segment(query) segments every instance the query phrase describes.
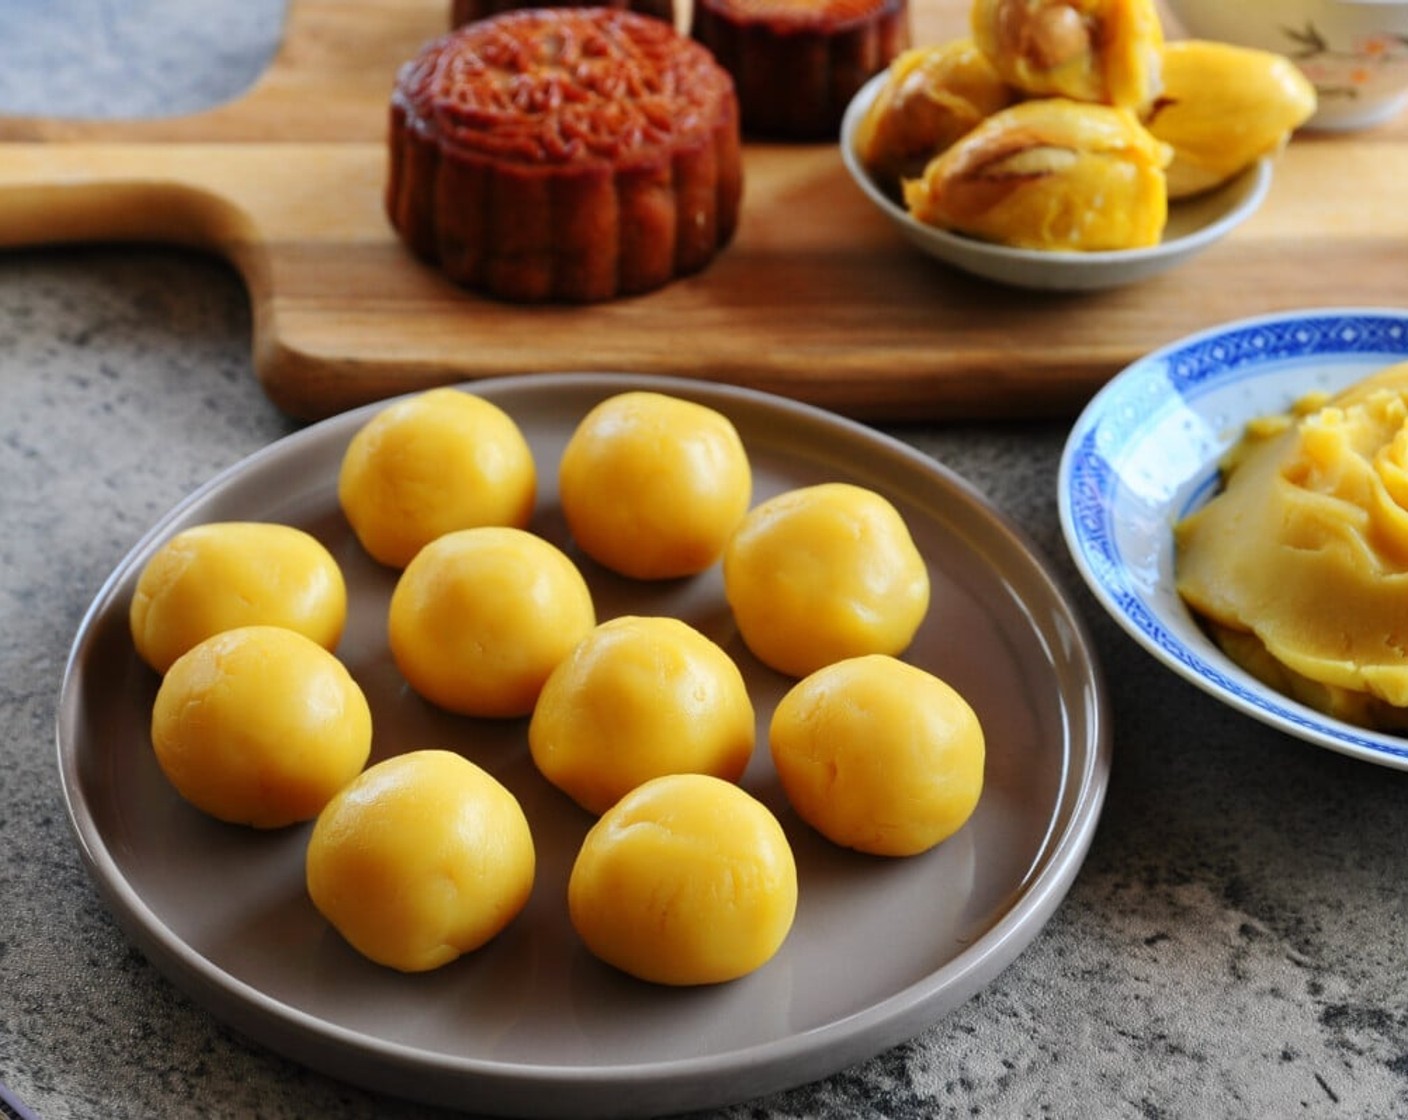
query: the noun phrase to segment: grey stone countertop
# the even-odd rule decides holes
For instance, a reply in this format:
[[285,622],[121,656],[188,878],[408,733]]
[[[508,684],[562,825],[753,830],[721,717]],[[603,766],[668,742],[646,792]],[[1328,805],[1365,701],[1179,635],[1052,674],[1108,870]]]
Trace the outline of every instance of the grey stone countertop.
[[[1061,541],[1053,489],[1064,424],[895,427],[892,431],[963,475],[1028,533],[1084,615],[1107,676],[1114,734],[1114,770],[1097,836],[1069,895],[1031,945],[981,993],[909,1042],[821,1082],[712,1113],[733,1120],[807,1117],[1384,1117],[1408,1115],[1408,817],[1408,776],[1298,743],[1233,712],[1163,670],[1107,619],[1081,583]],[[64,812],[54,748],[56,706],[65,659],[82,616],[110,570],[164,512],[212,475],[296,428],[263,397],[251,370],[249,305],[235,275],[220,262],[173,249],[81,247],[0,254],[0,1006],[0,1081],[43,1120],[191,1117],[416,1117],[442,1114],[327,1079],[242,1038],[169,984],[122,934],[86,873]],[[267,61],[283,15],[278,0],[225,0],[197,5],[169,0],[0,0],[0,111],[128,115],[197,109],[241,90]]]

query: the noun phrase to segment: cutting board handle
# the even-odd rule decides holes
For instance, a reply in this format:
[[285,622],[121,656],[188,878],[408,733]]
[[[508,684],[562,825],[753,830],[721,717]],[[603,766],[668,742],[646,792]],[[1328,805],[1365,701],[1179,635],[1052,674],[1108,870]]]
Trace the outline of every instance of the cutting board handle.
[[191,184],[146,180],[124,176],[91,175],[65,181],[62,177],[45,182],[9,181],[0,175],[0,246],[10,248],[71,243],[144,242],[189,246],[229,254],[237,245],[254,243],[251,220],[229,200]]

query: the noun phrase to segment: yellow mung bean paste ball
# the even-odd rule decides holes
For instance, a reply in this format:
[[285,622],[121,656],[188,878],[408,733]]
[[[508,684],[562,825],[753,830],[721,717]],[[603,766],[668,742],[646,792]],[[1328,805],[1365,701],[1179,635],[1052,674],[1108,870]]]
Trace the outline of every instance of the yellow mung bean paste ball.
[[769,750],[787,797],[800,818],[836,844],[878,856],[909,856],[928,850],[958,831],[975,811],[984,783],[985,736],[977,716],[964,697],[943,680],[917,667],[885,655],[867,655],[826,666],[795,684],[775,708],[769,731]]
[[502,932],[525,907],[535,879],[536,855],[528,822],[514,794],[485,770],[452,751],[425,749],[394,756],[371,766],[331,801],[314,824],[306,852],[306,887],[314,906],[354,949],[375,962],[407,973],[436,969],[480,947]]
[[536,469],[531,447],[515,421],[502,409],[482,397],[450,388],[438,388],[395,402],[380,411],[354,435],[345,452],[337,481],[340,507],[365,550],[379,562],[390,567],[403,568],[424,545],[447,532],[488,525],[528,526],[536,499]]
[[603,815],[585,837],[568,878],[569,920],[589,950],[601,960],[644,981],[677,986],[712,984],[736,979],[758,969],[776,954],[792,928],[797,902],[797,866],[786,836],[772,811],[736,784],[708,775],[680,774],[658,777],[633,790]]
[[393,659],[411,687],[428,701],[457,714],[490,718],[512,718],[529,714],[548,675],[595,626],[595,611],[589,587],[569,557],[550,542],[524,530],[508,527],[484,527],[457,531],[436,539],[421,550],[400,575],[389,604],[388,637]]
[[654,777],[677,772],[707,773],[734,782],[741,776],[753,752],[756,734],[754,711],[742,673],[723,649],[687,623],[674,618],[623,616],[601,624],[556,667],[539,696],[529,727],[530,754],[542,775],[591,813],[603,812],[633,788]]
[[223,821],[267,829],[313,819],[336,793],[361,772],[369,757],[372,739],[372,713],[360,687],[337,657],[303,635],[281,627],[255,626],[224,631],[196,645],[172,664],[159,686],[151,719],[151,739],[159,766],[182,797],[201,810]]
[[582,550],[603,566],[631,578],[651,580],[683,577],[699,573],[714,564],[749,505],[752,491],[751,467],[743,444],[731,421],[713,408],[657,392],[633,391],[610,397],[593,408],[578,425],[565,448],[559,466],[559,498],[569,529]]
[[723,558],[725,593],[744,642],[758,659],[780,672],[799,678],[833,661],[870,653],[897,655],[909,646],[929,607],[930,583],[927,568],[898,510],[885,498],[872,490],[847,483],[825,483],[783,492],[752,509],[730,541]]
[[129,609],[129,626],[138,655],[159,674],[200,641],[222,631],[248,625],[277,625],[298,631],[331,651],[338,645],[346,619],[347,595],[344,577],[332,554],[312,535],[293,526],[261,522],[214,522],[182,530],[165,542],[143,566]]

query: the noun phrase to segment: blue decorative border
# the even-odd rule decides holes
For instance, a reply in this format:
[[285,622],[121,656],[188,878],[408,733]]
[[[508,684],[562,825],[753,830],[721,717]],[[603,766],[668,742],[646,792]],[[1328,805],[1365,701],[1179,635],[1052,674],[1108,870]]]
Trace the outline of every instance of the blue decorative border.
[[1225,381],[1230,372],[1267,362],[1312,358],[1319,355],[1344,355],[1382,353],[1408,356],[1408,315],[1383,314],[1377,315],[1327,313],[1313,318],[1303,315],[1288,318],[1259,320],[1195,338],[1187,343],[1161,352],[1171,383],[1184,399],[1192,397],[1191,391],[1211,379]]
[[1185,401],[1192,401],[1214,386],[1222,388],[1270,362],[1311,361],[1317,357],[1381,354],[1388,360],[1408,357],[1408,313],[1346,311],[1273,316],[1240,322],[1174,344],[1135,363],[1102,390],[1075,429],[1068,456],[1065,496],[1074,548],[1097,593],[1137,635],[1222,694],[1308,732],[1315,739],[1401,760],[1408,760],[1408,744],[1343,725],[1329,725],[1304,709],[1287,707],[1265,693],[1251,691],[1194,653],[1178,636],[1168,630],[1128,582],[1126,565],[1115,539],[1113,495],[1119,479],[1112,461],[1167,412],[1168,389]]

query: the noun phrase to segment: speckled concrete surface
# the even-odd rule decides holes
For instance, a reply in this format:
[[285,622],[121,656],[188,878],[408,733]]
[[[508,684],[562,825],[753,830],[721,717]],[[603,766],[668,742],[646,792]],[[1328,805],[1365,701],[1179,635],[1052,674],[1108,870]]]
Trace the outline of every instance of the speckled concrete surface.
[[[1100,829],[1080,876],[1046,929],[993,985],[911,1042],[817,1084],[709,1114],[730,1120],[789,1120],[804,1117],[1390,1117],[1408,1114],[1408,911],[1405,894],[1408,777],[1302,745],[1236,715],[1164,672],[1107,621],[1080,585],[1059,538],[1052,484],[1064,432],[1060,425],[896,430],[968,478],[1029,533],[1086,617],[1108,676],[1116,743],[1115,769]],[[54,713],[65,656],[83,613],[106,576],[153,520],[212,474],[294,428],[263,398],[251,374],[249,310],[236,278],[216,261],[146,248],[0,254],[0,864],[0,1079],[45,1120],[176,1117],[427,1117],[441,1113],[372,1095],[301,1068],[237,1036],[176,991],[130,946],[86,876],[63,812],[53,748]],[[279,4],[58,1],[3,0],[0,4],[0,111],[14,112],[37,105],[65,102],[84,112],[190,110],[239,88],[263,64]],[[214,35],[220,65],[193,76],[176,66],[175,34]]]

